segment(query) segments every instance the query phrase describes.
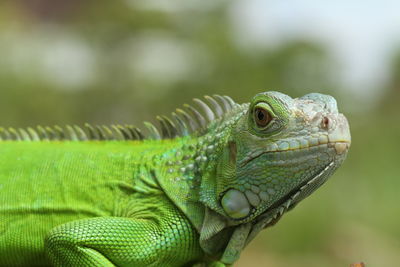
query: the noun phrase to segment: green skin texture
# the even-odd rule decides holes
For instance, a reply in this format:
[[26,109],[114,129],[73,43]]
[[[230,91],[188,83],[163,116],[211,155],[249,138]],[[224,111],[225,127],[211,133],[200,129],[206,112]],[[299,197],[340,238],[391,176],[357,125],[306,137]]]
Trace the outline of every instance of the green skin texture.
[[[276,223],[284,213],[310,194],[324,182],[344,160],[350,144],[349,126],[344,116],[338,112],[334,98],[319,94],[310,94],[298,99],[276,92],[265,92],[255,96],[249,104],[238,105],[221,118],[208,124],[206,134],[199,136],[194,134],[169,140],[119,141],[0,141],[0,266],[226,266],[234,263],[246,245],[263,229]],[[268,110],[273,120],[265,127],[259,127],[255,122],[254,110],[258,107]]]

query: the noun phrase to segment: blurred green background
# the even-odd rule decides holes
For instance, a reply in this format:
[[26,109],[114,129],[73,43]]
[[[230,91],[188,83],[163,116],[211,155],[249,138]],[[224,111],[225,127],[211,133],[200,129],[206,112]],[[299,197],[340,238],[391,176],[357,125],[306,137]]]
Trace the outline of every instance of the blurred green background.
[[156,115],[169,113],[175,108],[205,94],[228,94],[238,102],[247,102],[256,93],[268,90],[278,90],[295,97],[314,91],[333,95],[350,121],[353,143],[347,160],[343,166],[326,185],[288,214],[275,226],[264,231],[243,253],[237,266],[345,266],[362,260],[369,266],[398,266],[400,262],[400,159],[399,155],[400,121],[400,19],[396,12],[400,7],[395,1],[338,1],[331,3],[312,1],[231,1],[123,0],[117,1],[95,0],[16,0],[0,1],[0,125],[8,127],[24,127],[39,124],[130,123],[139,124],[144,120],[154,121]]

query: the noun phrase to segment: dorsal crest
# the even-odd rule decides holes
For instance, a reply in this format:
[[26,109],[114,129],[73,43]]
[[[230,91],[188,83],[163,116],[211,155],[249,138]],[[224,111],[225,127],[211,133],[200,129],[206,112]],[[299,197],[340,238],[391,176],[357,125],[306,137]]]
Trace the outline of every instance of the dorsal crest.
[[156,119],[158,121],[159,127],[149,122],[143,122],[148,134],[146,134],[139,128],[133,125],[92,125],[87,123],[82,127],[75,125],[66,125],[65,127],[55,126],[42,126],[14,129],[16,128],[0,128],[0,140],[23,141],[83,141],[96,140],[100,141],[109,140],[120,140],[118,141],[153,139],[157,140],[164,139],[171,139],[191,135],[200,135],[204,134],[211,123],[222,121],[226,114],[239,105],[227,96],[213,95],[213,97],[205,96],[206,102],[197,98],[193,99],[198,108],[185,104],[172,113],[170,118],[166,116],[157,116]]

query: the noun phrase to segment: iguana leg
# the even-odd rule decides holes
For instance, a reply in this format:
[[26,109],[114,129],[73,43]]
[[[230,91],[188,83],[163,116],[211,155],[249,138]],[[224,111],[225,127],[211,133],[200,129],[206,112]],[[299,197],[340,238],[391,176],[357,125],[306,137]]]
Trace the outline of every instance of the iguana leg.
[[168,222],[159,222],[151,220],[116,217],[102,217],[75,221],[56,227],[49,233],[45,243],[47,255],[52,263],[56,266],[178,266],[197,259],[202,255],[195,232],[186,219],[175,216],[173,220]]

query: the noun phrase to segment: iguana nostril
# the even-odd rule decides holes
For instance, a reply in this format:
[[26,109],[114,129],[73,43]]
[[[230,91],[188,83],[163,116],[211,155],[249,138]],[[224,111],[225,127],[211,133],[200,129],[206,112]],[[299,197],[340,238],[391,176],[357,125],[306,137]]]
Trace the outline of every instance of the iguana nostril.
[[330,124],[330,119],[327,117],[323,117],[321,122],[321,126],[322,128],[327,130],[328,128],[329,130]]

